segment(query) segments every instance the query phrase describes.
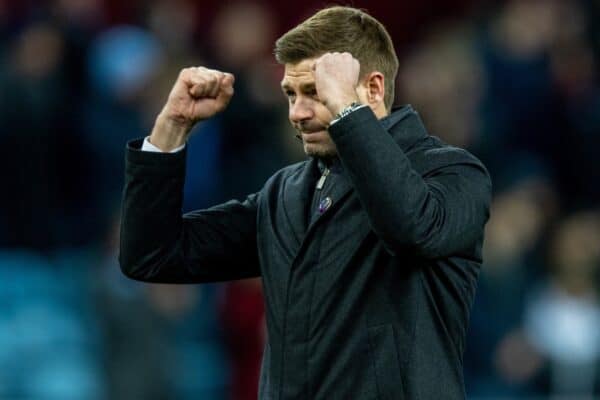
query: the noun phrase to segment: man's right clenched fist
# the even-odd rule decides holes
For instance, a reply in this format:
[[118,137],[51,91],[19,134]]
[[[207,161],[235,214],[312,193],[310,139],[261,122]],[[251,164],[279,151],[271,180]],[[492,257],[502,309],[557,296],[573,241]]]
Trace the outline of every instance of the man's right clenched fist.
[[158,116],[150,138],[150,142],[164,151],[169,151],[185,143],[192,127],[197,122],[211,117],[225,108],[229,102],[234,92],[233,88],[234,78],[232,74],[201,67],[191,67],[182,70],[170,93],[166,104]]

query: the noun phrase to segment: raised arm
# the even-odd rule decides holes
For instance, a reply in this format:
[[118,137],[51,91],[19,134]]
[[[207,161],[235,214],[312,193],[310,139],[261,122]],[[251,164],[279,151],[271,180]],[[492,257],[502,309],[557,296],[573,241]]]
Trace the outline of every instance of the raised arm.
[[410,248],[424,257],[434,258],[458,254],[470,255],[475,245],[483,236],[483,229],[488,217],[491,198],[491,185],[488,173],[478,160],[463,150],[433,142],[433,138],[428,138],[430,144],[420,147],[422,162],[428,166],[419,170],[415,169],[404,150],[377,120],[386,113],[381,107],[384,96],[384,75],[377,71],[366,74],[359,82],[360,63],[348,53],[327,53],[317,60],[314,67],[317,92],[320,100],[334,116],[358,100],[370,106],[355,109],[329,126],[329,132],[337,148],[337,152],[369,218],[373,230],[383,241],[392,253]]
[[461,254],[468,255],[482,235],[484,226],[489,216],[489,206],[491,199],[491,183],[488,173],[479,161],[465,151],[456,148],[431,146],[421,151],[419,163],[427,164],[427,173],[423,176],[421,171],[416,170],[403,150],[377,120],[369,108],[363,108],[352,113],[330,128],[330,132],[336,144],[339,156],[369,217],[372,227],[392,252],[409,247],[424,257],[433,258]]
[[205,282],[237,279],[260,275],[256,245],[256,209],[257,195],[251,195],[244,202],[233,201],[205,210],[182,215],[181,211],[185,176],[185,150],[169,153],[185,144],[193,125],[198,121],[209,118],[226,107],[233,93],[233,75],[201,67],[182,70],[163,109],[157,119],[149,141],[165,153],[141,151],[141,140],[130,142],[126,155],[126,173],[122,207],[120,254],[119,259],[122,271],[131,278],[150,282],[185,283]]

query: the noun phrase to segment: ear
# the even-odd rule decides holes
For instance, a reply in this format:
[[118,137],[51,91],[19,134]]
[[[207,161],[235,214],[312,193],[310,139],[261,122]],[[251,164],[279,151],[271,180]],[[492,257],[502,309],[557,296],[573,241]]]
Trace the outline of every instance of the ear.
[[368,103],[373,109],[377,109],[382,106],[385,108],[384,102],[385,88],[384,84],[385,82],[385,77],[381,72],[377,71],[373,71],[365,76],[364,81],[364,86],[366,90],[366,95]]

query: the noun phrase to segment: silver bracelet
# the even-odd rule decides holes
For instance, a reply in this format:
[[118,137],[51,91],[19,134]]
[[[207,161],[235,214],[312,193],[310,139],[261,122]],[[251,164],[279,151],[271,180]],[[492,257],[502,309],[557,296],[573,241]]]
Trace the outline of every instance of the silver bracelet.
[[349,105],[345,107],[338,113],[336,115],[332,121],[331,120],[330,125],[334,124],[342,118],[346,116],[360,108],[367,106],[358,102],[354,102]]

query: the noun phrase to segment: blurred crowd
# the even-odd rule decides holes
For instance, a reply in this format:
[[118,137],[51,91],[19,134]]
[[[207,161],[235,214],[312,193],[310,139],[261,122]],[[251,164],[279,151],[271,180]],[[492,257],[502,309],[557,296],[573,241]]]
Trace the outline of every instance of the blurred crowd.
[[[303,159],[302,149],[287,121],[286,103],[278,86],[283,71],[271,55],[275,38],[322,6],[322,2],[149,0],[122,2],[115,0],[0,0],[0,163],[3,192],[0,205],[0,399],[255,399],[262,348],[266,338],[260,280],[208,285],[150,285],[129,280],[121,274],[117,263],[119,207],[126,141],[147,135],[181,67],[201,64],[236,74],[236,94],[226,112],[197,126],[189,144],[184,211],[201,208],[258,190],[272,173],[283,166]],[[491,217],[486,229],[485,259],[471,321],[464,363],[469,399],[600,399],[600,151],[600,1],[551,0],[467,1],[383,1],[373,4],[356,0],[352,5],[366,8],[389,28],[400,58],[396,104],[410,103],[419,111],[430,133],[473,152],[488,166],[495,185]]]

